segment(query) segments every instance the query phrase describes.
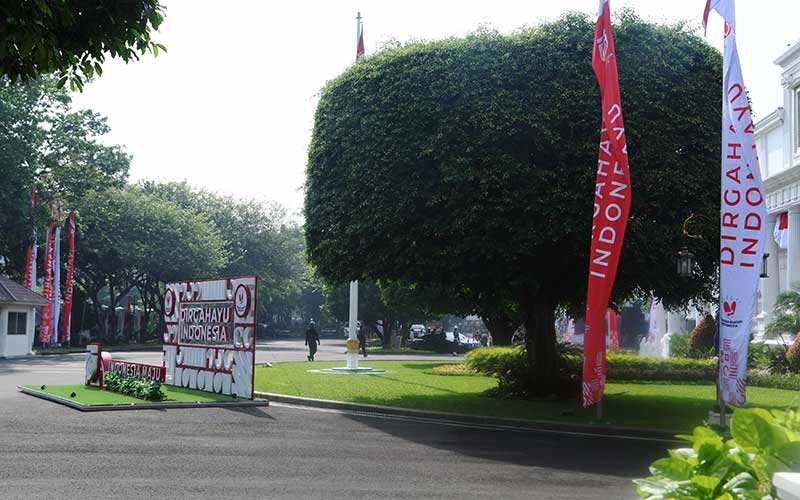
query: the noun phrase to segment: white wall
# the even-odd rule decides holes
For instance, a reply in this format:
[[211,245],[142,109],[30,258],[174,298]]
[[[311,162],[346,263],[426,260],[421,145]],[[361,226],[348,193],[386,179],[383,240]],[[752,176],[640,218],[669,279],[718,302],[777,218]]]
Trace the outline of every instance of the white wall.
[[[0,357],[7,357],[24,356],[30,354],[34,331],[33,320],[34,322],[33,314],[34,308],[23,306],[5,306],[0,309]],[[7,335],[8,317],[8,312],[19,312],[27,314],[27,335]]]

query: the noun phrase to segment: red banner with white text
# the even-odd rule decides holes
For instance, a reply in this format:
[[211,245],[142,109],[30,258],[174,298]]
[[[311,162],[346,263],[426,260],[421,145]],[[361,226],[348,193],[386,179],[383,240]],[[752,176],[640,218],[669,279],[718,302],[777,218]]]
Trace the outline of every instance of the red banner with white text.
[[75,222],[75,212],[71,211],[68,221],[68,238],[69,252],[67,266],[67,274],[65,288],[63,319],[63,327],[62,331],[61,342],[68,345],[71,339],[71,314],[73,302],[73,286],[74,270],[75,248],[75,233],[76,229]]
[[630,181],[625,134],[618,81],[618,74],[610,18],[609,0],[601,0],[595,32],[592,64],[600,86],[602,103],[602,121],[595,190],[589,270],[583,372],[583,405],[588,406],[601,401],[605,385],[606,371],[606,312],[616,274],[631,202]]
[[43,294],[45,298],[52,301],[41,308],[40,330],[40,342],[47,344],[51,343],[52,321],[53,306],[52,302],[53,296],[53,238],[55,226],[52,217],[48,226],[46,245],[47,243],[44,265],[44,277]]
[[36,284],[36,271],[37,249],[37,229],[34,214],[36,199],[36,192],[34,186],[31,193],[31,208],[32,230],[32,236],[26,254],[26,268],[24,280],[24,287],[35,292]]

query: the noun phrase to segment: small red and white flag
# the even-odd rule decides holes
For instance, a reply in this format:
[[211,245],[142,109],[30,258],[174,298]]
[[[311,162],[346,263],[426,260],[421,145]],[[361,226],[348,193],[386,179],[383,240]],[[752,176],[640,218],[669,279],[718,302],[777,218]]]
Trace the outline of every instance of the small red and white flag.
[[788,249],[788,240],[789,236],[788,231],[788,212],[780,213],[776,222],[774,232],[774,237],[776,242],[781,249]]
[[363,35],[363,24],[361,20],[360,11],[357,16],[357,48],[356,61],[359,61],[365,54]]

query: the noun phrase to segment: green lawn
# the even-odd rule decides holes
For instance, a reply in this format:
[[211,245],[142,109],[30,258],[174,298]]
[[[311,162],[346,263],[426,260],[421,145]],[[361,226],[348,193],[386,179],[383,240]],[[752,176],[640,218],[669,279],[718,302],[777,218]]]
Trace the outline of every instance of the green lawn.
[[[43,391],[40,386],[29,385],[24,387],[33,390],[57,396],[87,405],[93,405],[123,403],[150,403],[148,401],[109,391],[102,390],[98,388],[84,385],[46,385]],[[170,386],[162,384],[162,390],[166,396],[166,402],[187,402],[232,401],[236,399],[230,396]],[[73,392],[77,393],[74,398],[69,395]]]
[[[360,361],[362,365],[386,370],[390,373],[369,375],[352,375],[309,373],[305,370],[342,366],[344,362],[276,363],[271,368],[260,366],[256,367],[255,388],[260,391],[323,399],[426,410],[445,411],[468,414],[578,423],[592,423],[595,409],[583,410],[576,401],[533,401],[499,400],[481,396],[483,391],[496,385],[496,379],[479,375],[434,374],[431,369],[444,363],[432,361],[374,361],[369,359]],[[714,385],[640,382],[607,383],[604,401],[605,421],[610,425],[687,431],[703,422],[714,401],[715,390]],[[752,387],[748,389],[749,405],[764,407],[800,407],[800,391],[793,391]]]

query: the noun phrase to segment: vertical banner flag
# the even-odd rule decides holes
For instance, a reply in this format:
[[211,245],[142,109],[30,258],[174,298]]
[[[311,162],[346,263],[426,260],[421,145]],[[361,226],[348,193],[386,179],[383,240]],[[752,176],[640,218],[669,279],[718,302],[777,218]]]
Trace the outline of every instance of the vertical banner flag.
[[75,248],[75,233],[76,229],[75,220],[75,214],[73,210],[69,216],[67,229],[68,233],[68,238],[69,252],[67,266],[67,274],[65,288],[63,319],[63,329],[61,339],[62,343],[69,345],[71,338],[71,315],[73,299],[73,284],[74,270]]
[[52,344],[57,344],[59,340],[58,335],[61,296],[60,263],[61,215],[61,208],[59,203],[57,211],[57,217],[53,239],[53,248],[52,273],[53,277],[52,300],[53,306],[52,310],[51,331]]
[[360,11],[357,16],[357,48],[356,61],[360,60],[364,55],[365,53],[363,37],[363,24],[361,21]]
[[721,174],[720,313],[719,391],[722,402],[738,405],[745,404],[745,384],[747,373],[748,344],[753,310],[755,303],[766,236],[766,209],[764,201],[764,191],[754,137],[754,129],[736,45],[735,0],[707,0],[703,21],[705,27],[711,10],[716,10],[724,19],[723,89]]
[[31,193],[31,208],[32,230],[31,241],[28,247],[26,257],[26,268],[24,282],[24,287],[32,291],[35,291],[36,285],[36,263],[38,255],[37,248],[37,228],[35,220],[34,213],[36,202],[36,192],[34,186]]
[[788,249],[788,212],[784,212],[778,215],[778,219],[776,222],[774,232],[774,237],[776,242],[781,249]]
[[602,103],[602,121],[594,200],[587,300],[586,327],[584,339],[583,392],[583,405],[588,406],[601,401],[605,384],[606,362],[605,315],[615,278],[630,206],[630,181],[625,134],[619,89],[616,59],[610,20],[610,9],[608,0],[601,0],[594,38],[592,64],[600,86]]
[[43,294],[45,298],[52,302],[41,307],[40,330],[40,342],[46,344],[51,342],[52,318],[53,274],[53,234],[55,225],[52,214],[52,200],[50,206],[51,215],[48,227],[46,242],[46,250],[44,264],[44,275]]
[[615,310],[609,307],[606,316],[609,348],[613,351],[619,350],[619,318]]

